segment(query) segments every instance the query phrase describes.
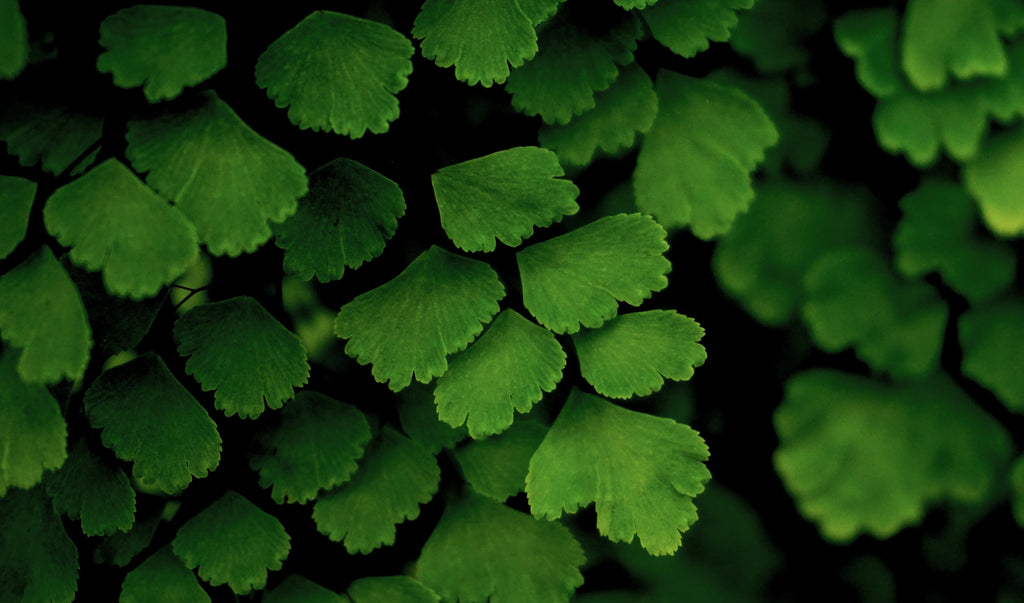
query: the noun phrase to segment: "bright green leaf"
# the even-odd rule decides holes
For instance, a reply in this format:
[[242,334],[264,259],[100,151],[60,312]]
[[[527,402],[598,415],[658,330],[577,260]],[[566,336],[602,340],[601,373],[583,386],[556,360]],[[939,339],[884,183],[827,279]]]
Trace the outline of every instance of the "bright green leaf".
[[358,579],[352,582],[347,592],[354,603],[436,603],[440,602],[440,597],[421,582],[409,576],[377,576]]
[[102,436],[103,444],[112,449],[123,460],[134,462],[133,475],[144,484],[171,494],[189,484],[193,477],[204,477],[220,463],[221,439],[215,424],[204,409],[174,377],[160,357],[149,352],[127,363],[109,370],[101,375],[86,392],[84,398],[85,410],[93,427],[103,430]]
[[468,436],[465,425],[455,428],[440,420],[438,416],[432,388],[421,384],[414,384],[400,393],[397,409],[402,430],[412,439],[428,450],[432,454],[437,454],[443,449],[451,449]]
[[944,376],[897,387],[832,370],[820,369],[798,374],[787,382],[785,399],[773,418],[780,441],[773,463],[804,516],[816,522],[824,537],[837,542],[847,542],[863,531],[884,539],[922,518],[927,504],[946,498],[975,504],[983,500],[1009,462],[1010,440],[1003,428]]
[[596,506],[598,531],[613,541],[631,542],[637,535],[643,547],[653,555],[671,554],[681,545],[681,536],[698,518],[693,498],[700,494],[711,476],[704,463],[709,459],[708,448],[696,431],[669,419],[627,410],[598,397],[574,389],[565,405],[531,460],[526,488],[532,513],[539,518],[554,519],[594,502]]
[[124,473],[115,465],[109,464],[97,456],[82,439],[71,450],[63,466],[45,481],[47,491],[53,499],[55,510],[81,522],[82,532],[87,536],[103,535],[130,530],[135,521],[136,499],[135,492]]
[[26,234],[29,218],[37,187],[36,183],[30,180],[13,176],[0,175],[0,259],[7,257],[21,242]]
[[562,162],[575,165],[587,165],[599,148],[606,153],[614,153],[623,148],[630,148],[634,145],[636,134],[648,132],[653,124],[658,110],[658,99],[651,80],[639,65],[631,64],[622,68],[619,76],[609,88],[595,96],[595,108],[575,117],[566,125],[544,125],[538,133],[540,144],[555,151]]
[[43,385],[26,385],[18,375],[16,368],[18,352],[5,345],[0,352],[0,498],[6,495],[9,487],[29,489],[41,481],[45,470],[59,469],[67,457],[66,445],[67,427],[57,402]]
[[766,149],[779,141],[776,129],[759,105],[737,89],[663,70],[657,76],[656,89],[659,100],[659,110],[653,126],[641,145],[634,177],[637,205],[642,212],[651,214],[666,228],[689,226],[698,238],[709,239],[728,232],[737,214],[745,211],[755,196],[751,184],[751,173],[764,158]]
[[73,262],[90,270],[102,270],[106,287],[113,294],[139,299],[154,296],[161,288],[177,279],[198,258],[199,250],[195,228],[180,211],[158,196],[118,160],[111,158],[96,167],[83,176],[57,189],[48,199],[44,211],[46,228],[62,245],[71,247],[69,255]]
[[978,203],[982,217],[990,230],[998,236],[1007,237],[1024,236],[1024,201],[1019,194],[1024,182],[1024,129],[1019,128],[993,136],[977,156],[965,165],[963,175],[966,188]]
[[656,40],[677,54],[685,58],[690,58],[709,48],[709,42],[724,42],[729,40],[732,30],[738,23],[737,10],[751,8],[756,0],[660,0],[655,4],[645,9],[641,12]]
[[564,173],[554,152],[537,147],[516,147],[442,168],[432,175],[431,179],[442,226],[451,240],[461,249],[468,251],[493,251],[496,247],[496,238],[510,247],[516,247],[532,235],[535,226],[546,227],[568,215],[575,214],[579,208],[575,201],[580,191],[571,181],[560,178]]
[[6,601],[70,603],[75,599],[79,569],[77,548],[64,530],[60,518],[53,508],[50,500],[41,486],[28,491],[12,491],[0,499],[0,592]]
[[451,253],[432,245],[392,280],[360,295],[341,308],[335,322],[335,334],[349,340],[344,351],[361,364],[373,364],[373,376],[380,383],[386,382],[394,392],[408,386],[414,376],[423,384],[447,371],[446,356],[465,348],[499,310],[498,302],[506,293],[497,275],[487,264]]
[[403,215],[406,207],[402,192],[397,184],[358,162],[339,157],[311,173],[309,179],[309,193],[299,201],[297,212],[282,223],[272,226],[276,245],[285,250],[284,266],[286,270],[308,280],[315,276],[323,283],[343,277],[346,267],[354,269],[382,254],[386,241],[393,236],[397,228],[397,219]]
[[313,517],[319,531],[335,542],[343,542],[349,554],[361,553],[366,554],[380,547],[394,545],[397,524],[418,518],[420,505],[429,502],[439,487],[440,470],[434,456],[418,444],[385,426],[378,440],[372,443],[353,478],[342,486],[319,496],[314,506]]
[[686,381],[693,376],[694,368],[702,366],[707,357],[706,349],[698,343],[705,332],[693,319],[672,311],[653,310],[619,315],[597,329],[585,329],[573,335],[573,342],[578,355],[581,375],[602,395],[614,398],[629,398],[636,395],[646,396],[661,389],[665,379]]
[[578,569],[585,561],[583,550],[567,528],[558,523],[541,521],[482,496],[469,494],[446,506],[444,513],[422,550],[416,566],[416,576],[440,595],[444,601],[505,603],[515,601],[567,602],[584,580]]
[[305,169],[287,152],[263,138],[245,124],[232,109],[212,92],[205,92],[198,99],[198,103],[185,111],[165,113],[152,119],[129,121],[126,154],[136,172],[147,173],[146,182],[158,193],[174,202],[197,227],[200,242],[206,244],[212,254],[233,256],[253,251],[269,239],[272,234],[267,222],[281,222],[296,212],[298,198],[307,192]]
[[227,35],[225,21],[220,15],[193,7],[145,5],[138,5],[120,10],[104,19],[100,26],[100,45],[106,49],[97,59],[97,69],[103,73],[112,73],[114,84],[123,88],[142,86],[147,100],[152,103],[179,96],[185,87],[199,84],[225,67],[227,63]]
[[1024,338],[1020,337],[1024,330],[1024,304],[1014,300],[971,308],[959,318],[959,337],[963,351],[962,370],[964,374],[992,391],[1009,408],[1015,412],[1024,413],[1024,373],[1021,369],[1020,361],[1024,356]]
[[471,85],[479,83],[485,87],[505,82],[509,75],[509,66],[518,67],[538,53],[537,35],[531,18],[538,18],[538,14],[528,15],[516,0],[426,0],[415,20],[412,35],[421,41],[420,48],[424,57],[444,68],[455,65],[455,78]]
[[819,30],[826,21],[828,15],[823,1],[817,0],[758,0],[754,6],[740,18],[732,33],[729,43],[732,49],[752,61],[760,73],[781,72],[807,64],[811,58],[806,40]]
[[23,262],[0,277],[0,336],[10,345],[23,349],[16,368],[21,379],[29,383],[54,383],[65,377],[72,381],[80,379],[84,374],[92,344],[91,334],[84,306],[76,288],[49,248],[44,245]]
[[836,19],[833,25],[836,43],[843,53],[855,61],[855,72],[858,80],[865,90],[877,98],[886,98],[904,90],[901,75],[896,63],[898,15],[893,7],[856,10],[847,13]]
[[209,603],[210,598],[200,585],[194,574],[172,552],[169,546],[164,546],[127,574],[122,585],[119,603],[149,603],[157,601],[172,603]]
[[278,409],[294,396],[294,388],[306,383],[309,376],[309,366],[304,348],[298,338],[281,324],[255,300],[247,296],[238,296],[224,301],[197,306],[176,321],[174,331],[179,354],[190,357],[185,367],[186,372],[194,376],[206,391],[215,390],[215,407],[229,416],[236,414],[243,418],[257,418],[266,408]]
[[28,62],[29,50],[27,25],[18,5],[18,0],[0,0],[0,79],[15,79]]
[[280,569],[290,550],[290,538],[281,523],[273,516],[263,511],[238,493],[230,490],[180,527],[172,543],[173,551],[189,569],[198,569],[199,577],[215,586],[227,583],[234,593],[240,595],[264,588],[268,570],[275,571]]
[[364,415],[355,407],[315,392],[302,391],[281,411],[280,422],[259,436],[265,454],[250,455],[250,466],[260,474],[260,485],[265,488],[273,486],[272,495],[276,503],[293,502],[303,503],[314,498],[321,489],[327,490],[346,482],[357,469],[356,461],[361,458],[371,435],[369,425]]
[[308,579],[296,574],[290,574],[275,588],[267,592],[262,599],[265,603],[352,603],[346,595],[336,593]]
[[324,130],[359,138],[368,130],[376,134],[384,133],[399,114],[399,103],[395,95],[406,87],[412,68],[413,46],[407,38],[387,25],[337,12],[319,10],[313,12],[271,44],[259,58],[255,68],[256,85],[265,89],[278,107],[289,107],[288,118],[302,129]]
[[638,307],[653,292],[665,289],[671,265],[663,255],[668,248],[665,230],[649,217],[638,214],[621,214],[605,217],[553,239],[527,247],[516,254],[522,282],[523,303],[540,323],[556,333],[574,333],[582,327],[596,328],[617,314],[619,301]]
[[566,361],[565,353],[551,332],[533,323],[512,310],[503,310],[481,337],[450,362],[449,370],[439,378],[434,393],[439,418],[454,427],[465,424],[473,438],[479,439],[506,430],[513,423],[513,411],[525,413],[560,381]]
[[497,436],[477,441],[472,441],[456,450],[455,455],[466,481],[477,492],[501,502],[524,491],[530,459],[547,433],[547,428],[538,422],[527,419],[519,419],[507,430]]

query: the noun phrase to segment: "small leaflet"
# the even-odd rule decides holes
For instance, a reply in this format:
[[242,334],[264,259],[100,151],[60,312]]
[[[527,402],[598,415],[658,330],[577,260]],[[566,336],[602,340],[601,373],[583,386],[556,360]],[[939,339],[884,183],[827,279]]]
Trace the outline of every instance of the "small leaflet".
[[1015,299],[1006,299],[970,308],[958,320],[959,341],[963,349],[962,370],[964,374],[990,390],[1011,410],[1024,415],[1024,372],[1020,368],[1020,359],[1024,353],[1024,338],[1020,337],[1024,329],[1024,304]]
[[733,29],[738,22],[737,10],[751,8],[756,0],[659,0],[654,4],[643,10],[641,14],[647,23],[655,39],[675,53],[685,58],[691,58],[709,48],[710,42],[724,42],[729,40]]
[[86,536],[107,535],[131,529],[135,521],[136,495],[128,479],[120,468],[102,460],[82,438],[71,450],[66,461],[60,469],[45,480],[46,490],[53,500],[55,510],[65,514],[71,519],[80,520],[82,531]]
[[481,440],[471,441],[455,450],[455,456],[465,480],[478,493],[501,502],[524,491],[530,459],[546,435],[547,427],[537,421],[529,419],[519,419],[507,430],[496,436]]

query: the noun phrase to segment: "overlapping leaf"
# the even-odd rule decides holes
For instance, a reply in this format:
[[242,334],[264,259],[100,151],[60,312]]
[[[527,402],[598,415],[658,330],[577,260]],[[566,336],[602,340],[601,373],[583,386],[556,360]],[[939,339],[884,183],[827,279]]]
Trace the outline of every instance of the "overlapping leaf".
[[412,67],[413,46],[405,36],[384,24],[333,11],[319,10],[313,12],[271,44],[256,63],[256,83],[268,93],[278,107],[289,107],[288,118],[300,128],[329,131],[359,139],[367,130],[377,134],[385,132],[399,114],[399,104],[395,95],[406,87]]
[[264,453],[250,456],[250,466],[260,474],[260,485],[265,488],[273,486],[272,495],[276,502],[305,502],[314,498],[321,489],[327,490],[346,482],[357,468],[356,461],[362,457],[365,447],[371,437],[369,425],[364,415],[356,408],[318,393],[303,391],[281,412],[279,424],[260,436]]
[[638,214],[620,214],[605,217],[561,236],[525,248],[516,255],[522,281],[524,305],[541,324],[557,333],[574,333],[582,327],[596,328],[617,314],[619,301],[638,307],[653,292],[666,288],[670,263],[662,256],[669,246],[665,243],[666,231],[649,217]]
[[538,601],[567,602],[584,580],[578,568],[585,562],[584,552],[567,528],[556,522],[541,521],[470,491],[466,496],[446,506],[443,516],[424,546],[416,566],[416,576],[441,596],[444,601],[477,602]]
[[537,421],[526,419],[519,419],[507,430],[497,436],[470,442],[456,450],[455,455],[466,481],[477,492],[501,502],[512,496],[516,495],[524,490],[530,459],[547,433],[547,428]]
[[263,138],[245,124],[232,109],[212,92],[201,94],[195,106],[180,112],[168,112],[150,119],[129,121],[126,154],[136,172],[147,173],[146,182],[161,195],[175,203],[196,226],[199,238],[213,254],[234,256],[253,251],[271,237],[268,221],[281,222],[296,212],[298,198],[307,192],[305,169],[287,152]]
[[[131,529],[126,532],[116,532],[101,539],[93,554],[93,560],[98,563],[110,564],[121,568],[128,566],[139,553],[149,546],[161,522],[162,517],[158,514],[152,514],[152,510],[149,516],[144,518],[137,516],[134,524]],[[170,501],[170,506],[178,503]]]
[[902,78],[895,59],[898,19],[895,9],[887,8],[854,10],[836,19],[833,25],[835,38],[838,46],[846,56],[854,59],[857,79],[866,90],[877,98],[888,97],[903,90]]
[[429,502],[439,487],[440,470],[435,459],[425,448],[386,426],[376,442],[371,445],[358,470],[350,481],[342,486],[319,496],[314,506],[313,517],[320,532],[337,542],[343,541],[348,554],[361,553],[366,554],[380,547],[394,545],[397,524],[419,517],[419,505]]
[[0,334],[5,342],[22,350],[17,367],[19,378],[29,383],[54,383],[65,377],[72,381],[80,379],[84,374],[92,344],[90,328],[82,301],[74,285],[49,248],[44,245],[23,262],[0,277]]
[[238,493],[229,490],[208,507],[182,525],[172,543],[173,552],[190,569],[198,569],[199,576],[214,586],[226,583],[235,594],[242,595],[265,587],[268,571],[280,570],[290,550],[290,538],[281,523],[273,516],[263,511]]
[[1024,338],[1020,337],[1024,326],[1024,304],[1014,300],[1004,300],[971,308],[959,318],[959,336],[963,351],[962,370],[964,374],[991,390],[1009,408],[1015,412],[1024,413],[1024,372],[1020,368],[1020,359],[1024,349]]
[[171,494],[188,485],[193,477],[204,477],[219,464],[221,441],[216,425],[202,407],[174,377],[159,356],[147,353],[127,363],[109,370],[101,375],[85,393],[84,406],[92,426],[102,430],[103,444],[110,448],[123,460],[134,462],[133,475],[145,485]]
[[18,0],[0,0],[0,79],[11,79],[16,78],[28,62],[29,52],[27,25],[18,5]]
[[580,191],[571,181],[560,178],[564,173],[555,153],[538,147],[516,147],[442,168],[433,174],[431,179],[442,226],[451,240],[460,248],[467,251],[494,251],[497,239],[511,247],[516,247],[532,235],[535,226],[546,227],[579,210],[575,200]]
[[209,603],[210,598],[200,585],[194,574],[174,555],[169,546],[164,546],[127,574],[122,585],[119,601],[123,603],[149,603],[155,601],[163,601]]
[[11,253],[24,238],[28,224],[30,212],[37,187],[36,183],[28,179],[12,176],[0,175],[0,259],[4,258]]
[[178,209],[168,204],[144,184],[117,159],[108,159],[85,175],[57,189],[48,199],[43,213],[47,229],[62,245],[71,247],[69,255],[73,262],[90,270],[102,270],[107,290],[114,294],[139,299],[153,296],[164,286],[174,281],[197,259],[199,251],[195,228]]
[[468,436],[465,425],[455,428],[439,419],[433,395],[433,388],[420,384],[414,384],[400,393],[397,408],[400,424],[405,434],[425,448],[432,454],[437,454],[443,449],[451,449]]
[[736,11],[751,8],[756,0],[659,0],[641,13],[656,40],[682,57],[689,58],[709,48],[710,42],[724,42],[729,40],[732,30],[738,22]]
[[805,41],[824,24],[828,16],[823,2],[819,0],[759,0],[739,20],[732,33],[729,43],[731,48],[753,62],[761,73],[779,72],[805,65],[810,59],[810,52]]
[[268,603],[352,603],[346,595],[336,593],[312,581],[297,574],[290,574],[275,588],[266,592],[262,600]]
[[440,602],[440,597],[421,582],[409,576],[376,576],[361,578],[353,581],[346,592],[354,603],[436,603]]
[[689,226],[697,237],[709,239],[727,232],[738,214],[746,211],[755,194],[751,186],[751,173],[764,158],[765,150],[779,140],[776,129],[758,104],[737,89],[663,70],[657,76],[656,89],[659,100],[658,116],[642,144],[634,176],[637,205],[642,212],[651,214],[666,228]]
[[461,350],[476,337],[499,309],[497,302],[504,297],[505,291],[495,272],[484,263],[454,254],[432,245],[392,280],[360,295],[341,308],[335,322],[335,334],[348,340],[344,351],[361,364],[373,364],[373,376],[379,382],[386,382],[394,392],[408,386],[414,376],[423,384],[447,371],[447,355]]
[[100,26],[100,45],[106,49],[97,59],[97,69],[104,73],[112,73],[114,83],[121,88],[143,87],[144,94],[150,103],[178,97],[185,87],[199,84],[225,67],[227,63],[227,35],[225,21],[220,15],[197,8],[178,6],[138,5],[122,9],[104,19]]
[[698,343],[705,331],[691,318],[666,309],[618,315],[597,329],[585,329],[573,335],[573,342],[578,355],[581,375],[601,394],[613,398],[628,398],[636,395],[645,396],[660,390],[665,379],[688,380],[707,357],[706,349]]
[[1024,236],[1024,204],[1020,199],[1019,192],[1024,184],[1024,130],[1018,127],[1010,131],[994,135],[976,157],[965,165],[963,174],[966,187],[978,204],[981,215],[989,229],[997,235],[1004,237],[1015,237]]
[[345,158],[338,158],[312,172],[309,179],[309,193],[300,200],[295,214],[283,222],[272,226],[276,245],[285,250],[284,266],[286,270],[308,280],[316,276],[322,283],[342,278],[346,267],[355,269],[381,254],[386,243],[397,230],[397,219],[405,213],[405,199],[397,184],[358,162]]
[[135,522],[136,495],[127,478],[120,468],[107,463],[96,455],[82,439],[70,451],[64,465],[46,480],[46,490],[53,499],[55,510],[81,522],[82,532],[88,536],[103,535],[129,530]]
[[75,599],[79,566],[77,549],[64,530],[59,517],[41,486],[28,491],[11,491],[0,499],[0,591],[6,600],[31,601],[46,601],[56,603],[70,603]]
[[525,413],[560,381],[566,360],[565,353],[551,332],[533,323],[512,310],[503,310],[481,337],[451,361],[448,371],[439,378],[434,393],[439,418],[455,427],[465,424],[473,438],[479,439],[503,431],[513,423],[513,411]]
[[294,388],[305,384],[309,376],[309,365],[301,342],[257,302],[249,296],[241,296],[196,307],[180,318],[175,324],[174,335],[178,343],[178,352],[183,356],[190,356],[185,368],[202,386],[205,391],[215,390],[215,406],[229,416],[236,414],[244,418],[257,418],[266,408],[277,409],[294,396]]
[[596,504],[598,531],[613,541],[631,542],[636,535],[645,549],[653,555],[671,554],[681,545],[681,535],[698,519],[693,499],[702,492],[710,474],[704,464],[709,458],[708,448],[696,431],[669,419],[627,410],[598,397],[574,389],[544,440],[531,459],[525,486],[532,513],[539,518],[554,519],[592,503]]

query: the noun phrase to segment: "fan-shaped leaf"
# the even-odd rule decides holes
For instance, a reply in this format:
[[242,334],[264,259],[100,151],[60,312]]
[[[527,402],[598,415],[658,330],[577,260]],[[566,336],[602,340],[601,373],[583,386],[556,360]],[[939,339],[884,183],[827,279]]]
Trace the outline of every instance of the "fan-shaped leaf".
[[18,5],[18,0],[0,0],[0,79],[12,79],[18,76],[28,61],[29,50],[27,25]]
[[443,600],[470,603],[485,601],[499,602],[524,601],[567,602],[584,580],[578,569],[586,561],[582,549],[567,528],[558,523],[541,521],[489,499],[470,492],[464,497],[446,506],[443,516],[423,548],[416,569],[417,577],[439,594]]
[[130,530],[135,521],[136,495],[127,478],[120,468],[106,463],[91,450],[84,440],[80,440],[70,452],[66,461],[60,469],[46,480],[46,488],[53,500],[55,510],[81,522],[82,532],[88,536],[103,535]]
[[755,195],[751,185],[751,173],[765,157],[765,150],[779,140],[776,129],[758,104],[737,89],[663,70],[657,76],[656,89],[659,100],[658,116],[641,146],[634,177],[637,205],[641,211],[652,215],[666,228],[689,226],[698,238],[709,239],[728,231],[737,215],[745,211]]
[[709,48],[709,41],[724,42],[729,40],[732,30],[738,22],[736,11],[742,9],[750,9],[756,0],[660,0],[656,3],[643,10],[641,14],[646,21],[655,39],[682,57],[689,58]]
[[820,29],[828,17],[824,2],[820,0],[759,0],[739,20],[732,32],[729,44],[732,49],[752,61],[761,73],[781,72],[806,65],[811,60],[807,40]]
[[176,557],[168,546],[164,546],[127,574],[122,585],[119,603],[148,603],[156,601],[191,603],[209,603],[210,598],[200,585],[194,574]]
[[187,486],[193,477],[204,477],[219,464],[221,439],[216,426],[207,413],[170,372],[161,357],[148,353],[127,363],[111,369],[101,375],[85,393],[84,406],[93,427],[103,430],[102,437],[104,445],[113,449],[120,459],[134,462],[133,475],[145,485],[171,493]]
[[440,602],[440,597],[421,582],[409,576],[376,576],[357,579],[351,583],[347,592],[354,603],[436,603]]
[[496,436],[477,441],[472,441],[455,451],[455,455],[466,481],[477,492],[501,502],[523,491],[530,459],[547,433],[547,427],[533,420],[521,419],[504,432]]
[[54,383],[65,377],[73,381],[80,379],[84,374],[92,344],[91,334],[84,307],[76,288],[49,248],[44,246],[20,264],[0,277],[0,335],[7,343],[23,349],[17,365],[18,376],[28,383]]
[[303,391],[281,412],[279,424],[260,436],[265,454],[250,456],[250,466],[260,473],[260,485],[265,488],[273,486],[272,496],[276,502],[305,502],[316,497],[318,491],[330,489],[346,482],[357,468],[356,461],[362,457],[365,447],[371,437],[369,425],[364,415],[356,408],[318,393]]
[[413,46],[405,36],[385,24],[331,11],[319,10],[312,13],[272,43],[259,58],[255,72],[257,85],[265,89],[278,107],[289,107],[288,118],[300,128],[329,131],[359,139],[367,130],[376,134],[384,133],[399,114],[399,103],[395,95],[406,87],[412,68]]
[[575,200],[580,191],[571,181],[560,178],[564,173],[555,154],[539,147],[516,147],[445,167],[433,174],[431,178],[442,226],[451,240],[460,248],[467,251],[494,251],[496,238],[510,247],[516,247],[533,234],[534,226],[546,227],[579,210]]
[[27,229],[31,208],[33,203],[37,186],[35,182],[20,177],[0,175],[0,259],[7,257],[23,240]]
[[1024,205],[1021,201],[1019,193],[1024,183],[1024,129],[1018,128],[1011,131],[994,135],[978,155],[964,166],[964,181],[967,189],[978,203],[983,219],[990,230],[997,235],[1005,237],[1024,236]]
[[304,348],[298,338],[284,327],[257,302],[249,296],[241,296],[196,307],[176,321],[174,332],[180,355],[191,356],[186,364],[185,371],[194,376],[206,391],[215,390],[215,406],[229,416],[237,414],[244,418],[257,418],[266,408],[277,409],[294,396],[294,388],[306,383],[309,376],[309,366]]
[[349,554],[359,553],[366,554],[380,547],[394,545],[397,524],[419,517],[419,505],[429,502],[438,489],[440,478],[440,470],[434,457],[421,446],[390,428],[385,427],[381,432],[380,438],[370,445],[359,469],[347,484],[319,496],[314,506],[313,517],[319,531],[335,542],[343,542]]
[[1024,305],[1014,299],[971,308],[959,318],[959,335],[963,353],[962,367],[963,373],[994,392],[1005,405],[1015,412],[1024,414],[1024,371],[1021,371],[1020,360],[1024,351]]
[[342,278],[346,267],[354,269],[380,255],[397,228],[397,219],[403,215],[406,207],[403,195],[397,184],[358,162],[345,158],[339,158],[310,173],[308,195],[300,199],[296,213],[282,223],[272,226],[276,245],[285,250],[284,268],[308,280],[316,276],[322,283]]
[[220,15],[193,7],[146,5],[138,5],[120,10],[104,19],[100,26],[100,45],[107,49],[97,58],[97,69],[104,73],[112,73],[115,85],[125,88],[141,86],[150,103],[179,96],[185,87],[199,84],[225,67],[227,63],[227,35],[225,21]]
[[71,603],[75,598],[79,567],[77,549],[64,530],[60,518],[40,485],[28,491],[11,491],[0,499],[0,591],[6,599],[22,601],[46,601],[56,603]]
[[308,579],[296,574],[289,574],[278,586],[264,595],[263,600],[267,603],[352,603],[346,595],[336,593]]
[[561,236],[527,247],[516,254],[523,286],[523,303],[540,323],[556,333],[575,333],[581,326],[595,328],[616,315],[620,300],[636,307],[653,293],[667,286],[667,275],[672,265],[662,256],[668,247],[665,230],[650,218],[639,214],[621,214],[605,217]]
[[71,247],[69,254],[72,261],[90,270],[102,270],[106,287],[111,293],[138,299],[153,296],[165,285],[174,281],[197,259],[199,251],[195,228],[178,209],[170,205],[146,186],[126,167],[116,159],[109,159],[79,178],[59,188],[49,198],[43,211],[47,229],[62,245]]
[[290,538],[281,523],[273,516],[263,511],[236,492],[229,490],[220,498],[180,527],[172,544],[174,553],[190,569],[198,568],[199,577],[215,586],[227,583],[234,593],[242,595],[265,587],[268,570],[279,570],[290,549]]
[[615,398],[628,398],[635,395],[644,396],[660,390],[665,379],[688,380],[694,374],[694,368],[703,365],[707,355],[705,349],[698,342],[705,332],[695,320],[672,311],[655,310],[620,315],[610,320],[598,329],[581,330],[572,337],[578,354],[581,374],[600,394]]
[[856,10],[843,15],[834,22],[834,35],[838,46],[844,54],[855,61],[855,72],[858,80],[865,89],[877,98],[885,98],[904,90],[901,75],[896,62],[898,16],[894,7]]
[[359,296],[341,308],[335,322],[335,334],[349,340],[344,351],[361,364],[373,364],[373,376],[379,382],[386,382],[394,392],[408,386],[413,376],[423,384],[447,371],[447,355],[461,350],[473,340],[499,309],[497,302],[504,297],[505,291],[495,272],[485,263],[453,254],[432,245],[392,280]]
[[308,191],[305,171],[290,154],[260,136],[246,125],[231,108],[210,91],[200,96],[198,105],[182,112],[169,113],[147,120],[129,121],[126,154],[136,172],[147,173],[146,182],[161,195],[173,201],[197,227],[200,242],[205,243],[212,254],[233,256],[253,251],[271,237],[267,221],[280,222],[296,212],[298,198]]

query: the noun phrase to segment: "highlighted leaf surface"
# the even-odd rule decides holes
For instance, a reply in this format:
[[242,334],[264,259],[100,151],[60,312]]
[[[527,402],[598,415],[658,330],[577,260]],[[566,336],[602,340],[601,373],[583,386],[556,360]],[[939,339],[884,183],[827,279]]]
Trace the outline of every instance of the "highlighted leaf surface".
[[901,65],[911,83],[922,91],[942,88],[947,82],[947,72],[952,72],[957,78],[966,79],[982,75],[1002,77],[1007,72],[1007,58],[1000,39],[997,22],[989,0],[976,0],[969,2],[948,2],[941,0],[909,0],[903,25]]
[[87,536],[104,535],[131,529],[135,521],[136,494],[124,473],[115,465],[111,465],[96,455],[83,440],[79,440],[70,453],[67,460],[60,469],[46,479],[46,490],[53,499],[55,510],[81,521],[82,532]]
[[12,176],[0,175],[0,259],[4,258],[11,253],[24,238],[27,229],[31,208],[34,200],[37,187],[36,183],[24,178]]
[[964,170],[964,182],[967,189],[976,200],[986,225],[994,234],[1004,237],[1024,237],[1024,203],[1019,194],[1024,181],[1024,129],[1018,128],[992,136],[976,158],[966,164]]

